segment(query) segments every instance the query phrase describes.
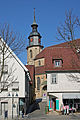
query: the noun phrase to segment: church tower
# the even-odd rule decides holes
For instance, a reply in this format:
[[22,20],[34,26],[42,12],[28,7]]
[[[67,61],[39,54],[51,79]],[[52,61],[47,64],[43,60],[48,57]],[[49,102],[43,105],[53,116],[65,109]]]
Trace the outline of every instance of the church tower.
[[40,53],[42,51],[43,47],[41,44],[41,36],[39,32],[37,30],[38,25],[37,24],[35,18],[35,7],[34,10],[34,20],[32,26],[31,24],[32,30],[32,32],[30,34],[28,38],[29,40],[29,46],[27,48],[27,64],[30,65],[34,65],[34,60],[36,55]]

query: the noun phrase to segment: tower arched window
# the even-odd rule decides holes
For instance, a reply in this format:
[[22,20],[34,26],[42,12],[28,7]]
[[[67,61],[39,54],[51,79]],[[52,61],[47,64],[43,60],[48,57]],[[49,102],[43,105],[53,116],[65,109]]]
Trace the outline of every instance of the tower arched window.
[[37,90],[40,90],[40,77],[37,77]]
[[39,59],[38,63],[40,67],[41,64],[41,61]]
[[32,58],[32,50],[30,50],[30,58]]

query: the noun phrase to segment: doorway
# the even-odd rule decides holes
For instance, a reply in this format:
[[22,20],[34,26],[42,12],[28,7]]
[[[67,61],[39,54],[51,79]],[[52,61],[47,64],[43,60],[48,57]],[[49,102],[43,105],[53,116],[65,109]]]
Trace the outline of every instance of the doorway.
[[2,102],[1,105],[1,115],[4,116],[5,111],[8,111],[8,102]]

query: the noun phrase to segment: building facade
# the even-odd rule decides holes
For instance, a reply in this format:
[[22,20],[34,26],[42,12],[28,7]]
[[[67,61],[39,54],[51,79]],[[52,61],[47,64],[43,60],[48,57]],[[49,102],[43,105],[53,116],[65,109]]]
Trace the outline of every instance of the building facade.
[[[13,118],[18,115],[21,114],[23,108],[24,106],[24,111],[26,115],[26,113],[27,109],[30,103],[30,98],[29,94],[30,84],[31,79],[29,75],[29,71],[28,70],[19,59],[7,45],[6,46],[7,53],[4,55],[9,54],[7,58],[4,62],[4,66],[6,66],[6,69],[4,69],[4,73],[0,82],[0,86],[1,86],[0,91],[0,116],[1,114],[4,118],[5,112],[7,112],[7,115],[10,119],[10,117]],[[5,81],[4,88],[5,89],[1,89],[2,88],[3,88],[3,84]],[[1,43],[1,39],[3,43],[3,41],[1,37],[0,42]],[[0,44],[1,48],[3,46]],[[1,69],[1,65],[0,67]],[[1,74],[1,70],[0,72]]]
[[[55,110],[60,111],[62,106],[65,105],[69,105],[69,109],[74,108],[72,109],[79,110],[80,110],[80,93],[79,95],[80,89],[80,57],[80,53],[75,50],[74,48],[74,50],[68,45],[70,44],[66,42],[61,44],[51,46],[46,48],[35,57],[35,61],[36,63],[40,61],[39,60],[45,61],[41,63],[45,63],[41,65],[43,66],[35,66],[35,71],[36,77],[38,74],[39,78],[42,74],[46,76],[45,78],[47,82],[46,81],[47,85],[46,87],[47,89],[47,105],[49,106],[49,110]],[[80,39],[76,39],[75,42],[76,46],[80,44]],[[41,95],[42,89],[40,88],[41,92],[40,90],[38,94],[36,91],[36,95],[39,94]],[[39,83],[41,87],[42,84],[43,83]],[[38,84],[37,86],[36,84],[36,90],[37,88]]]
[[29,36],[28,38],[29,40],[29,45],[27,47],[27,60],[28,68],[32,66],[30,65],[34,65],[35,70],[34,68],[35,74],[34,74],[35,88],[34,86],[35,92],[35,98],[37,98],[44,97],[45,99],[46,92],[43,90],[45,89],[43,83],[45,80],[46,82],[46,74],[42,72],[42,73],[37,72],[36,68],[37,70],[39,68],[40,70],[40,67],[44,66],[44,58],[41,58],[38,60],[35,59],[38,54],[43,50],[43,46],[41,44],[41,36],[37,29],[38,26],[35,19],[35,8],[34,10],[34,20],[32,26],[31,24],[32,30],[32,31]]
[[[80,90],[80,54],[80,50],[76,50],[69,45],[73,44],[73,43],[69,42],[62,43],[57,45],[55,45],[42,49],[43,47],[41,44],[41,37],[37,30],[38,25],[36,24],[35,17],[35,10],[34,13],[34,21],[32,25],[31,24],[32,30],[28,38],[29,40],[29,45],[27,48],[27,63],[28,65],[32,65],[34,66],[34,70],[35,96],[37,98],[42,98],[47,100],[47,103],[49,107],[49,110],[55,110],[60,111],[62,106],[68,104],[70,109],[73,107],[74,109],[75,107],[77,111],[78,110],[80,109],[80,94],[79,96]],[[80,39],[76,39],[78,40],[74,40],[74,43],[79,49],[80,42]]]

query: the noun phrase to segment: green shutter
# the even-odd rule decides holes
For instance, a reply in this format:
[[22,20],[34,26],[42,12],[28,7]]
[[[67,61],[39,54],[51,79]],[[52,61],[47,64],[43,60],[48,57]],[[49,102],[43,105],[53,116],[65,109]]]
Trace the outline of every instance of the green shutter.
[[59,110],[59,100],[56,100],[56,110]]

